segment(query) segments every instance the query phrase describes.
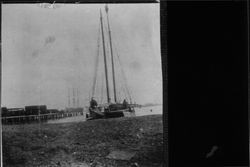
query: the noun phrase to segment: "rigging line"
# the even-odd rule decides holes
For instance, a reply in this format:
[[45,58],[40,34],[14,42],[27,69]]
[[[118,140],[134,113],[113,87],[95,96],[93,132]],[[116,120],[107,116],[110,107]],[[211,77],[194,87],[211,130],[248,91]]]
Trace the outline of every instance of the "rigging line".
[[88,95],[88,99],[92,98],[91,97],[91,91],[89,89]]
[[131,102],[132,100],[132,98],[129,90],[127,84],[127,82],[124,72],[121,73],[123,73],[122,77],[123,75],[124,85],[123,83],[125,95],[126,96],[130,99]]
[[95,62],[95,68],[93,82],[92,93],[92,97],[94,97],[95,93],[97,78],[97,74],[99,62],[98,60],[99,56],[100,41],[100,21],[99,23],[98,37],[97,42],[97,54]]
[[102,71],[102,75],[100,76],[102,76],[101,81],[101,100],[100,101],[102,105],[103,102],[104,88],[104,76]]
[[[120,97],[119,99],[120,95],[120,91],[117,91],[118,98],[117,99],[119,103],[120,101]],[[118,88],[118,90],[119,90],[119,89]]]
[[111,40],[111,31],[109,25],[108,14],[107,16],[107,24],[104,25],[104,29],[107,34],[109,34],[109,41],[108,39],[106,40],[107,44],[107,46],[108,46],[106,50],[107,50],[107,55],[109,55],[112,57],[108,57],[109,62],[111,62],[112,68],[111,66],[112,72],[112,82],[113,80],[112,84],[113,86],[114,100],[116,103],[117,99],[116,90],[117,84],[115,80],[115,77],[117,77],[115,74],[115,69],[114,71],[115,67],[113,66],[115,66],[113,58],[114,57],[113,55],[112,46],[113,42]]
[[132,99],[131,92],[129,90],[128,85],[127,87],[128,84],[125,73],[123,69],[123,66],[117,51],[117,47],[116,47],[115,43],[117,43],[115,37],[114,39],[114,34],[113,37],[113,41],[115,41],[113,44],[115,50],[117,54],[116,55],[117,59],[118,57],[118,61],[121,67],[122,75],[123,78],[125,82],[125,86],[127,90],[127,92],[129,96],[130,101],[132,104]]
[[[106,50],[106,54],[109,55],[111,54],[110,48],[110,44],[108,38],[106,38],[105,41],[106,47],[107,45]],[[104,30],[107,35],[108,33],[108,29],[106,25],[104,25]],[[107,62],[110,62],[110,56],[107,56]]]
[[122,78],[124,81],[125,88],[126,90],[126,94],[127,92],[130,100],[131,103],[132,101],[132,97],[130,92],[128,88],[128,83],[126,78],[125,73],[123,69],[123,66],[121,62],[120,58],[118,54],[116,54],[117,58],[118,58],[118,62],[120,65],[121,66]]
[[128,84],[125,73],[123,67],[122,63],[118,54],[117,48],[115,44],[117,43],[115,37],[114,39],[114,35],[113,34],[113,39],[115,42],[113,44],[115,50],[117,54],[116,55],[118,59],[118,61],[121,67],[122,75],[123,78],[125,82],[126,88],[127,89],[130,100],[132,103],[132,99],[131,92],[129,90],[128,85],[127,87]]
[[114,62],[113,53],[112,44],[111,31],[109,22],[108,11],[108,7],[105,9],[107,9],[106,12],[108,27],[109,36],[110,48],[111,57],[112,69],[112,74],[113,78],[112,76],[113,81],[114,99],[116,103],[117,101],[116,90],[115,77]]
[[107,103],[110,103],[110,99],[109,88],[108,74],[107,59],[106,52],[105,43],[105,39],[103,27],[103,19],[101,11],[101,8],[100,10],[100,20],[101,24],[102,38],[103,52],[104,58],[105,74],[106,83],[107,97]]
[[100,22],[99,25],[98,37],[97,46],[97,53],[95,65],[95,73],[94,78],[95,76],[94,81],[93,87],[94,85],[93,89],[93,93],[92,91],[94,97],[96,86],[97,78],[97,74],[99,63],[98,59],[99,57],[100,40]]
[[122,99],[126,99],[127,98],[127,94],[126,89],[124,84],[123,83],[122,89],[124,93],[123,94],[124,98]]
[[[123,101],[125,97],[126,98],[129,96],[126,89],[125,88],[125,81],[123,77],[121,78],[120,91],[121,89],[120,93],[120,97],[122,97]],[[121,71],[121,70],[120,69],[120,71]]]
[[129,99],[131,104],[132,101],[132,98],[128,89],[126,86],[126,84],[124,90],[125,88],[125,97]]

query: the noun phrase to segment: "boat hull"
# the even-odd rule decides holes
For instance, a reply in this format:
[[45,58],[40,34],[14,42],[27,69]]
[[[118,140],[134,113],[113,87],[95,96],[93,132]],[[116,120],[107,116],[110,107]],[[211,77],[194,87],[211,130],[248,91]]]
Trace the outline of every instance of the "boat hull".
[[86,119],[97,119],[104,118],[104,114],[105,113],[101,112],[100,108],[94,108],[96,109],[90,108],[89,109],[89,113],[86,117],[88,118]]
[[111,111],[109,112],[105,112],[105,118],[111,118],[124,117],[124,115],[123,111]]
[[134,109],[125,109],[112,111],[105,109],[107,110],[103,112],[102,113],[100,109],[96,108],[97,109],[91,109],[90,107],[89,112],[89,116],[87,116],[87,120],[100,119],[116,118],[121,117],[128,117],[135,116],[135,112]]

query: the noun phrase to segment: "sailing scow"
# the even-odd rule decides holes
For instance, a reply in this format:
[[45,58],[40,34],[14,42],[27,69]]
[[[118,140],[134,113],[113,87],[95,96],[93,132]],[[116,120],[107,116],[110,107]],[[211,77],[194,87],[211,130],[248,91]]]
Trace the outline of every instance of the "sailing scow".
[[[97,54],[95,66],[96,66],[94,73],[94,78],[92,90],[92,96],[90,100],[89,113],[86,114],[87,121],[88,120],[103,118],[111,118],[129,116],[135,116],[135,112],[134,107],[129,89],[127,85],[126,80],[125,74],[123,69],[121,74],[123,77],[123,86],[125,83],[125,88],[123,89],[125,92],[125,97],[123,97],[123,102],[117,95],[117,89],[116,76],[117,72],[115,64],[115,55],[113,51],[113,47],[111,29],[110,27],[108,11],[109,11],[107,4],[105,8],[108,32],[108,41],[107,43],[105,32],[105,26],[104,19],[102,15],[102,11],[100,8],[100,23],[97,46]],[[104,65],[102,71],[104,70],[105,81],[106,93],[106,102],[103,103],[102,99],[99,104],[94,97],[95,95],[98,69],[99,61],[99,55],[102,53],[103,59],[103,63]],[[111,65],[112,76],[113,94],[113,101],[110,92],[109,70],[108,70]],[[117,54],[117,59],[120,63],[120,68],[122,68],[120,60]],[[107,59],[110,57],[111,62],[109,64]],[[103,96],[103,89],[102,89],[101,93]],[[100,50],[102,46],[102,52]],[[101,77],[103,78],[103,72]],[[101,35],[101,40],[99,39]],[[102,83],[102,88],[104,87]],[[130,104],[128,101],[129,98]]]

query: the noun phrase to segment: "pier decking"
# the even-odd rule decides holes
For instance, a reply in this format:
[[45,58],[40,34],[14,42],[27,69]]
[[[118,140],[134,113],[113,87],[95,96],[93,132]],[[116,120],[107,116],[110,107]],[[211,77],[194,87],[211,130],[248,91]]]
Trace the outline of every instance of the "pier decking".
[[38,115],[30,115],[16,116],[12,116],[2,117],[2,124],[17,124],[24,123],[41,122],[45,122],[49,120],[59,119],[69,117],[84,115],[84,111],[75,112],[57,113],[42,114]]

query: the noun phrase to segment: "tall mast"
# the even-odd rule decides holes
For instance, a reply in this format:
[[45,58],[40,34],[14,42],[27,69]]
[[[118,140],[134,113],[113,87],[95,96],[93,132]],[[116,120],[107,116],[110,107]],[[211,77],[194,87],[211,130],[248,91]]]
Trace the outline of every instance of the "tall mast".
[[110,102],[109,89],[108,77],[107,66],[106,54],[105,49],[105,42],[103,28],[102,14],[100,9],[100,16],[101,26],[102,34],[103,48],[104,59],[105,71],[106,84],[107,94],[107,99],[108,103]]
[[105,8],[105,12],[106,10],[108,24],[109,36],[110,48],[111,54],[112,68],[113,82],[114,96],[115,103],[116,101],[117,103],[116,90],[115,76],[114,65],[113,55],[112,42],[111,33],[109,21],[108,12],[108,7],[106,4]]
[[71,106],[70,101],[71,101],[70,98],[70,88],[68,88],[68,107],[70,107]]
[[75,107],[75,90],[73,86],[72,90],[73,94],[73,107]]
[[79,107],[79,90],[80,89],[76,88],[77,90],[76,94],[77,92],[77,107]]

